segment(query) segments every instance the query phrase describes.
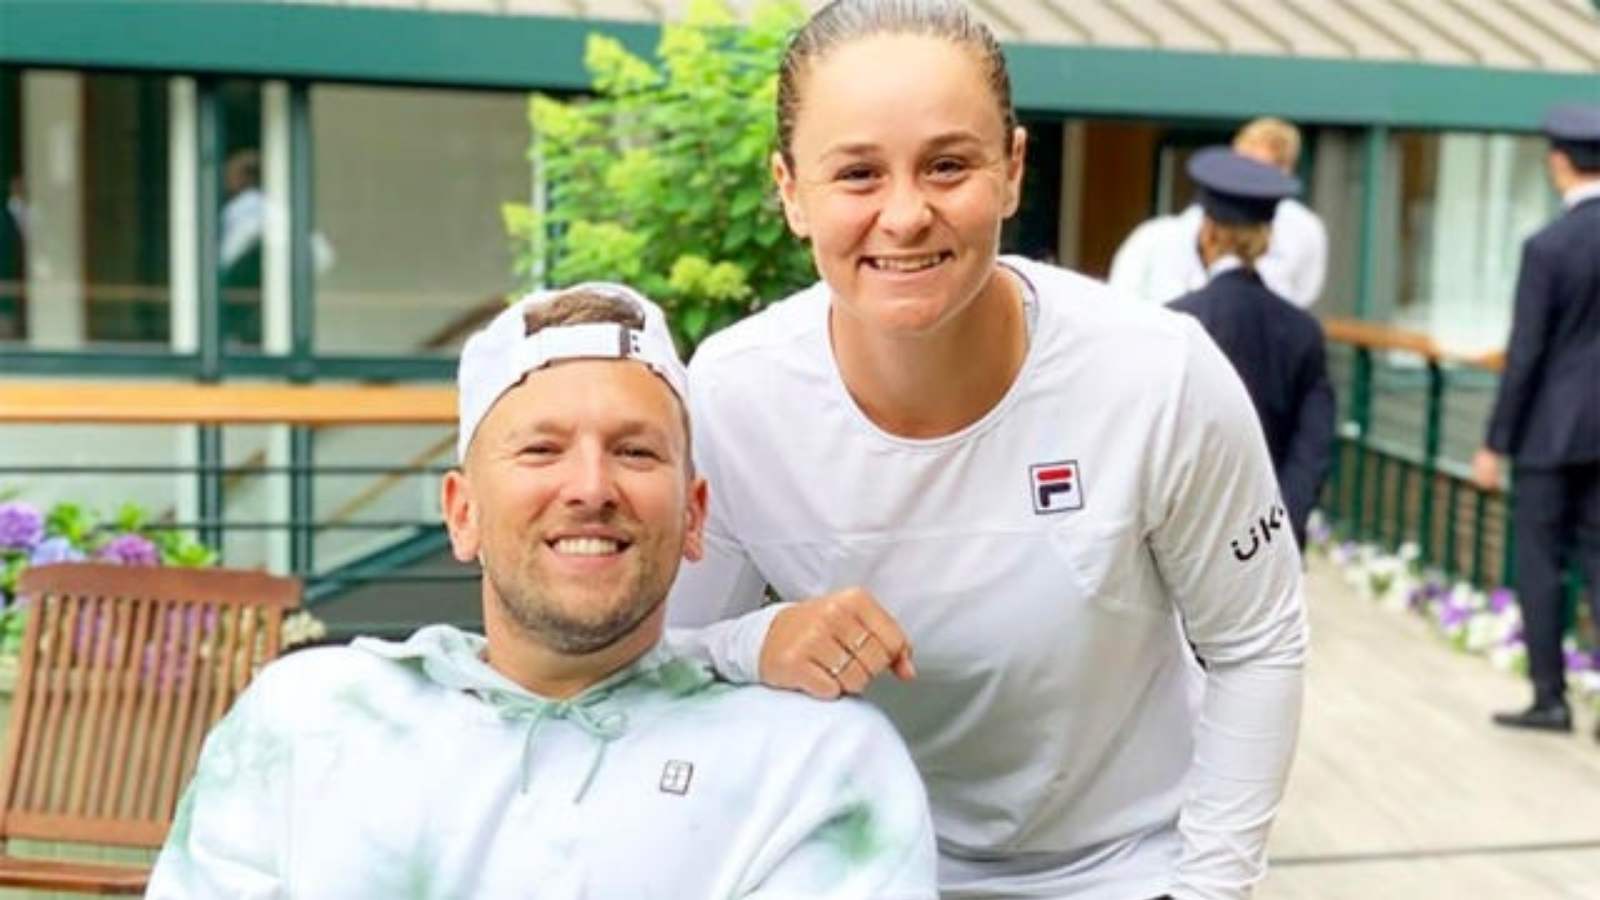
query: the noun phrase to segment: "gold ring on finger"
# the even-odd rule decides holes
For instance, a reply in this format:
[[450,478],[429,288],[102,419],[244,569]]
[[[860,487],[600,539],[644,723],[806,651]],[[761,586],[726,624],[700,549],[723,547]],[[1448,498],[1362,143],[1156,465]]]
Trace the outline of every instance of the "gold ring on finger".
[[871,631],[863,631],[852,643],[850,648],[853,653],[862,649],[872,637]]
[[835,665],[828,668],[827,670],[831,677],[837,678],[849,665],[853,657],[847,655],[845,658]]

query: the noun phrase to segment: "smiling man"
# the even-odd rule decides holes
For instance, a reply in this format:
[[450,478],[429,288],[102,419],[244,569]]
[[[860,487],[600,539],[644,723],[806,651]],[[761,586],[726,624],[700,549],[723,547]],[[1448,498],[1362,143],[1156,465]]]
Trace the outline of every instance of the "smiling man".
[[708,490],[690,463],[685,377],[659,308],[623,286],[596,284],[524,297],[466,343],[460,366],[459,467],[443,479],[442,503],[454,554],[481,563],[485,637],[435,624],[400,644],[372,640],[296,653],[267,668],[209,738],[151,881],[151,897],[925,898],[935,896],[935,853],[924,793],[907,753],[887,721],[864,703],[827,704],[759,687],[732,687],[661,645],[665,599],[681,559],[699,558]]

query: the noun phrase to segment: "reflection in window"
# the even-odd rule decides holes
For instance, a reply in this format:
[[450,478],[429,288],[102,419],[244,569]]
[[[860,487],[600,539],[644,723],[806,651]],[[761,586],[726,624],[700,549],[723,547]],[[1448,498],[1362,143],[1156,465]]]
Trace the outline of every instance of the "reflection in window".
[[168,89],[164,78],[8,69],[0,79],[0,169],[5,189],[5,211],[0,217],[0,338],[46,349],[73,348],[89,343],[166,344],[170,336]]
[[1429,272],[1435,234],[1435,215],[1434,194],[1438,185],[1439,136],[1413,133],[1398,135],[1396,141],[1399,152],[1400,231],[1405,250],[1398,258],[1396,305],[1402,318],[1417,315],[1411,308],[1421,306],[1432,293]]
[[1502,346],[1508,329],[1521,243],[1552,215],[1556,199],[1545,174],[1546,143],[1542,138],[1468,133],[1405,133],[1396,135],[1398,245],[1394,248],[1395,322],[1427,332],[1443,343],[1465,349],[1491,349]]
[[261,347],[262,337],[262,253],[268,204],[263,189],[261,137],[262,96],[259,82],[227,81],[220,84],[218,94],[222,123],[223,164],[219,246],[222,305],[222,328],[224,340],[230,347]]
[[20,73],[15,69],[0,68],[0,342],[18,341],[25,336],[23,245],[27,212],[20,158]]
[[319,86],[312,90],[312,124],[314,140],[315,226],[323,246],[317,254],[316,349],[319,353],[407,355],[447,352],[504,302],[505,294],[515,287],[512,252],[502,222],[502,203],[527,200],[531,190],[526,96],[521,94]]

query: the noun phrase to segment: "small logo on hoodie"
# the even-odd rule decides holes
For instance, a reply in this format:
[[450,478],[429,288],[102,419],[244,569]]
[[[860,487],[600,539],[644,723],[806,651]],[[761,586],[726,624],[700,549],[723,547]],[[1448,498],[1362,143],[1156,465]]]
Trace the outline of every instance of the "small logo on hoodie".
[[679,760],[668,760],[664,766],[659,787],[661,792],[679,795],[686,795],[689,789],[693,774],[693,764],[687,761]]

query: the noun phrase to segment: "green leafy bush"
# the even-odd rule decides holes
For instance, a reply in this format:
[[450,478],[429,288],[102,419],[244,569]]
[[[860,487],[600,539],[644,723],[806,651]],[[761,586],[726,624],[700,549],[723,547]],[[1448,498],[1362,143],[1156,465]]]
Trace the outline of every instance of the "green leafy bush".
[[710,333],[815,279],[809,251],[789,235],[769,173],[768,158],[775,146],[774,108],[778,66],[789,36],[806,12],[793,0],[758,2],[743,28],[723,0],[692,1],[683,23],[664,26],[656,64],[636,57],[611,37],[589,37],[584,59],[593,79],[593,96],[565,100],[537,94],[529,106],[535,138],[531,154],[547,188],[544,210],[514,204],[504,207],[505,224],[519,247],[518,273],[531,284],[565,285],[587,280],[618,280],[637,287],[662,304],[682,346],[689,350]]

